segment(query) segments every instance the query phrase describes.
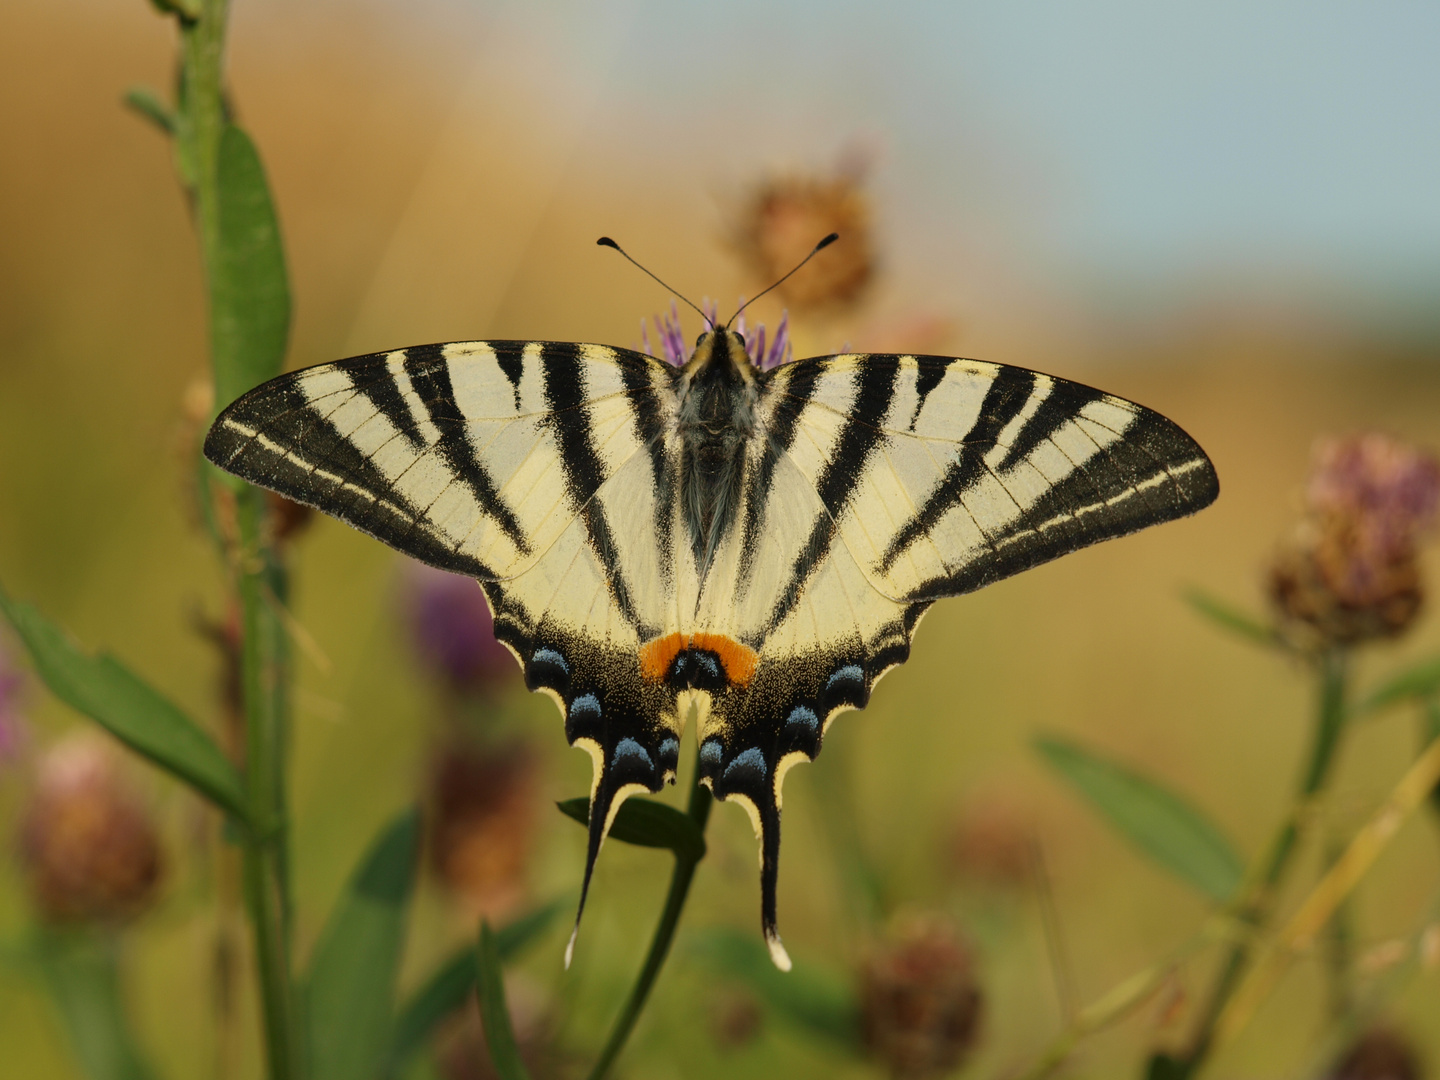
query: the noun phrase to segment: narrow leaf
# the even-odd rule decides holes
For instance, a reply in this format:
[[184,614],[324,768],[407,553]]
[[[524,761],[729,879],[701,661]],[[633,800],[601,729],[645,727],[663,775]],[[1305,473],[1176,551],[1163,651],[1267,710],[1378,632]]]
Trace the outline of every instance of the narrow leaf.
[[[393,1076],[400,1073],[413,1055],[424,1045],[437,1025],[463,1006],[476,985],[476,950],[466,945],[440,965],[399,1011],[392,1038],[387,1075]],[[543,932],[566,905],[559,899],[522,916],[494,934],[497,954],[502,962],[510,959]]]
[[217,204],[218,244],[211,276],[211,326],[217,407],[223,407],[244,392],[281,372],[289,327],[291,302],[278,222],[260,159],[251,139],[234,124],[227,125],[221,137],[217,162],[218,182]]
[[1204,814],[1160,783],[1063,740],[1041,737],[1036,744],[1041,755],[1120,832],[1147,855],[1211,898],[1224,902],[1234,893],[1243,875],[1243,863],[1223,833]]
[[127,90],[123,98],[124,104],[137,114],[150,122],[167,135],[174,135],[176,128],[176,118],[169,108],[161,101],[155,91],[148,87],[138,86]]
[[484,1033],[491,1059],[500,1080],[529,1080],[529,1075],[520,1057],[505,999],[502,975],[496,940],[487,922],[482,922],[477,951],[477,991]]
[[[663,803],[648,799],[632,797],[621,805],[608,836],[622,842],[643,847],[670,849],[681,860],[698,862],[706,852],[705,840],[699,826],[686,814]],[[589,801],[583,797],[556,803],[561,812],[583,825],[588,825]]]
[[12,599],[0,588],[0,609],[16,630],[32,656],[37,671],[55,696],[97,722],[126,744],[188,784],[241,821],[248,819],[246,800],[240,774],[208,734],[168,700],[108,654],[90,655],[74,643],[62,630],[29,605]]
[[68,1043],[88,1080],[148,1080],[153,1074],[141,1053],[126,1014],[114,943],[79,936],[44,934],[36,951],[47,987],[63,1021]]
[[745,984],[775,1012],[806,1031],[849,1050],[856,1049],[859,1029],[859,1006],[848,980],[808,965],[796,964],[788,974],[777,970],[759,936],[728,929],[716,929],[697,936],[696,949],[718,971]]
[[1199,613],[1225,629],[1258,643],[1274,647],[1283,646],[1284,642],[1275,629],[1252,616],[1200,590],[1190,590],[1185,593],[1185,600]]
[[312,1080],[370,1080],[378,1073],[389,1049],[395,986],[402,953],[406,909],[413,888],[420,835],[419,815],[413,810],[400,815],[382,830],[331,914],[318,943],[311,963],[307,998]]
[[1440,694],[1440,657],[1428,659],[1405,669],[1390,677],[1368,695],[1356,708],[1357,715],[1362,715],[1412,700],[1422,699]]

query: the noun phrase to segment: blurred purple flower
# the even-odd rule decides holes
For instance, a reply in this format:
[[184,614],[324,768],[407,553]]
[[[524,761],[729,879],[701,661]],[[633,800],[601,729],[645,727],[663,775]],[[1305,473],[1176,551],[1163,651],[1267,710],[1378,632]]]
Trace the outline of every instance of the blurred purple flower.
[[1362,546],[1378,558],[1391,559],[1406,555],[1433,520],[1440,501],[1440,463],[1430,454],[1382,434],[1369,433],[1344,439],[1329,439],[1318,442],[1313,453],[1314,462],[1306,494],[1307,505],[1316,514],[1354,519]]
[[[736,321],[735,329],[745,340],[746,351],[752,362],[763,371],[793,360],[793,346],[788,335],[788,312],[783,312],[773,340],[767,350],[765,323],[758,324],[753,337],[748,333],[745,315],[742,311]],[[681,328],[677,306],[672,299],[669,315],[652,315],[659,341],[662,359],[675,366],[681,366],[687,362],[691,353]],[[706,298],[702,303],[702,311],[712,327],[720,325],[718,304]],[[646,319],[641,319],[642,351],[649,355],[656,355],[652,350]]]
[[460,691],[483,691],[496,689],[515,676],[516,666],[512,655],[494,636],[492,615],[479,586],[474,580],[413,562],[406,570],[404,604],[414,647],[424,662],[439,674],[452,689]]
[[1440,503],[1440,462],[1427,452],[1379,433],[1318,441],[1306,494],[1306,514],[1284,543],[1270,571],[1270,592],[1280,612],[1293,625],[1305,625],[1322,643],[1351,644],[1400,634],[1413,622],[1424,600],[1417,544],[1433,522]]
[[0,768],[21,757],[29,743],[29,731],[20,708],[25,679],[23,674],[13,663],[3,641],[0,639]]

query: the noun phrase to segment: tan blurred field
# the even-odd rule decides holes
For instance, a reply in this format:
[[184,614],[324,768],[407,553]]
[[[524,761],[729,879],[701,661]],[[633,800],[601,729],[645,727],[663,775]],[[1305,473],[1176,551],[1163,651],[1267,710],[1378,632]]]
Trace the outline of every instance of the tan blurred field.
[[[996,800],[1033,818],[1047,854],[1074,984],[1084,1002],[1191,936],[1207,910],[1190,892],[1115,838],[1039,765],[1028,743],[1037,732],[1062,731],[1165,778],[1209,810],[1249,856],[1266,840],[1288,796],[1312,703],[1305,673],[1206,626],[1180,599],[1193,584],[1259,611],[1261,567],[1290,518],[1315,436],[1374,428],[1440,447],[1440,337],[1357,330],[1316,311],[1207,302],[1163,319],[1099,320],[995,276],[988,295],[966,293],[987,272],[962,251],[953,267],[908,264],[905,250],[885,249],[887,277],[871,310],[850,323],[798,328],[811,352],[918,310],[954,318],[956,350],[1092,382],[1171,415],[1208,449],[1222,478],[1221,500],[1202,515],[1076,555],[930,612],[908,665],[888,678],[867,711],[840,721],[819,764],[791,775],[781,889],[781,926],[796,959],[844,970],[861,948],[819,819],[823,772],[845,792],[899,906],[956,911],[979,948],[988,1016],[975,1076],[1000,1075],[1027,1062],[1062,1023],[1033,896],[959,894],[944,866],[944,843],[961,809]],[[296,309],[291,366],[413,342],[492,336],[636,342],[638,319],[666,302],[650,282],[592,244],[608,232],[682,290],[726,298],[752,287],[720,240],[725,199],[768,162],[666,157],[652,145],[615,145],[618,123],[584,111],[584,88],[543,67],[535,41],[497,42],[474,11],[429,10],[409,21],[377,6],[264,4],[237,6],[231,71],[237,111],[264,154],[285,229]],[[200,717],[214,716],[214,658],[190,628],[194,610],[219,610],[221,571],[186,510],[182,399],[205,370],[203,300],[195,246],[163,138],[118,103],[131,83],[169,84],[171,28],[142,3],[12,1],[0,15],[0,581],[93,644],[110,647]],[[328,662],[302,661],[294,766],[295,852],[302,953],[374,829],[414,797],[435,705],[394,623],[397,555],[331,521],[319,522],[300,544],[295,614]],[[166,1076],[210,1076],[206,881],[183,856],[195,810],[171,783],[151,781],[176,857],[164,904],[131,935],[133,1013]],[[580,1048],[594,1047],[642,951],[669,869],[661,855],[609,844],[600,863],[583,941],[591,954],[567,977],[552,933],[523,965],[533,983],[574,1013],[566,1029]],[[868,1074],[775,1022],[752,1046],[723,1055],[703,1034],[707,974],[686,956],[684,934],[623,1068],[627,1077]],[[1417,932],[1440,889],[1440,821],[1412,820],[1361,887],[1354,909],[1361,949]],[[1318,1028],[1319,967],[1300,963],[1212,1073],[1224,1077],[1293,1076]],[[46,998],[22,965],[0,966],[0,1075],[77,1076]],[[755,925],[754,844],[744,814],[720,806],[685,926]],[[1329,813],[1356,826],[1386,793],[1415,753],[1413,718],[1399,713],[1353,732]],[[1085,1045],[1071,1076],[1131,1075],[1159,1020],[1155,1004]],[[406,970],[409,981],[470,931],[432,887],[420,897]],[[554,814],[543,830],[533,890],[543,898],[578,887],[582,833]],[[568,752],[549,704],[525,700],[547,755],[545,798],[567,798],[588,789],[588,760]],[[1440,1065],[1440,970],[1417,975],[1390,1009]],[[1402,644],[1364,657],[1361,679],[1440,649],[1440,620],[1432,612]],[[0,950],[25,935],[28,904],[10,860],[0,865]],[[43,740],[80,721],[35,687],[29,702]],[[0,773],[0,828],[12,833],[26,780]],[[1191,965],[1180,984],[1197,994],[1208,967]]]

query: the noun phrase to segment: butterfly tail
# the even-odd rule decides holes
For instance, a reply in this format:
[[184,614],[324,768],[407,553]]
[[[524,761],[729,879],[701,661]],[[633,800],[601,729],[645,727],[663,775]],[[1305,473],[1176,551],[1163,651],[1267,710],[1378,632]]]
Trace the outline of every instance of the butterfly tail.
[[790,971],[791,961],[781,941],[777,926],[777,893],[780,838],[780,810],[773,796],[758,807],[761,875],[761,912],[762,930],[772,961],[779,970]]

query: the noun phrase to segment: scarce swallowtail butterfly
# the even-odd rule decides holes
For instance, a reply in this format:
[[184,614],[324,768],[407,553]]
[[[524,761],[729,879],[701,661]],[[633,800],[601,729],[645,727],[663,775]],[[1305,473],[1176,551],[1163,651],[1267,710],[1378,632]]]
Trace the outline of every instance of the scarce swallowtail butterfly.
[[1215,500],[1219,482],[1206,454],[1177,424],[1141,406],[1070,381],[1015,367],[939,356],[865,353],[814,357],[761,371],[738,333],[712,324],[682,367],[622,347],[535,341],[474,341],[415,346],[316,366],[270,380],[224,408],[205,439],[205,457],[225,471],[326,512],[427,564],[477,579],[494,615],[495,634],[516,655],[529,688],[550,695],[562,712],[568,742],[591,753],[594,767],[581,911],[597,854],[623,800],[675,780],[682,725],[696,716],[701,778],[717,798],[740,803],[752,819],[760,844],[762,929],[777,966],[790,967],[775,924],[783,777],[794,764],[816,759],[829,724],[843,711],[864,708],[880,676],[907,659],[916,626],[929,606],[1099,541],[1193,513]]

